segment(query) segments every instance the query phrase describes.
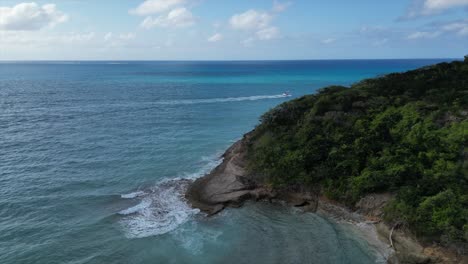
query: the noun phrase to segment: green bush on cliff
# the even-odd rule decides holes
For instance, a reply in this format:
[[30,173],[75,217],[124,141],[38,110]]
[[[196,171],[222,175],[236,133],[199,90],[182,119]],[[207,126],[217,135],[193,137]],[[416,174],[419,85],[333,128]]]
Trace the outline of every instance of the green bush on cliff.
[[468,220],[468,178],[466,160],[468,135],[468,61],[441,64],[403,73],[391,74],[380,78],[365,80],[348,88],[337,86],[325,88],[314,95],[306,96],[283,104],[265,114],[253,135],[249,153],[249,167],[266,182],[275,186],[304,185],[320,185],[328,197],[353,205],[365,194],[377,192],[395,192],[398,197],[385,208],[387,221],[403,221],[420,235],[432,238],[446,238],[450,240],[467,240]]

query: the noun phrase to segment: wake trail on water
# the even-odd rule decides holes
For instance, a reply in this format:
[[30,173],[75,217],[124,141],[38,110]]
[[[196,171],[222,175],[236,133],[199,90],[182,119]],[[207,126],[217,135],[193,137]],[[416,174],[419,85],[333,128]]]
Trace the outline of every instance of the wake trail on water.
[[[164,100],[146,101],[138,102],[137,106],[140,107],[149,108],[161,106],[180,106],[189,105],[208,104],[241,102],[252,101],[267,100],[280,99],[284,99],[292,97],[291,95],[279,94],[274,95],[259,95],[253,96],[235,97],[217,98],[195,99],[186,99]],[[135,102],[119,102],[117,103],[108,103],[104,106],[106,107],[123,109],[128,108],[133,108],[136,106]],[[87,108],[94,108],[102,110],[103,104],[92,104],[87,106]],[[81,109],[80,107],[74,106],[67,107],[73,109]]]
[[201,104],[218,103],[229,102],[252,101],[271,99],[277,99],[289,97],[289,96],[281,94],[276,94],[278,95],[259,95],[255,96],[237,97],[218,98],[200,99],[185,99],[177,100],[159,101],[153,102],[153,104],[162,105],[180,105]]
[[191,182],[195,179],[204,175],[209,172],[222,162],[220,158],[201,158],[206,163],[200,170],[194,173],[185,174],[181,177],[170,179],[163,179],[153,186],[143,190],[139,190],[126,194],[121,194],[121,199],[131,199],[139,202],[135,205],[118,212],[121,217],[120,223],[124,229],[126,238],[141,238],[160,235],[168,233],[174,230],[188,221],[195,215],[201,212],[197,209],[192,209],[185,199],[185,192]]

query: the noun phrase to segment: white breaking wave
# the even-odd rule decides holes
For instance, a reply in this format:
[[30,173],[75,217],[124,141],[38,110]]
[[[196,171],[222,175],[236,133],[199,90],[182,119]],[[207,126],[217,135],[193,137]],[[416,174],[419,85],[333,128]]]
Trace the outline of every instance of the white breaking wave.
[[188,181],[179,181],[175,180],[161,183],[148,190],[143,197],[141,202],[137,205],[121,211],[119,214],[123,216],[121,223],[125,230],[127,238],[140,238],[164,234],[172,231],[189,220],[191,216],[197,214],[199,210],[191,208],[185,201],[183,195],[188,184]]
[[251,101],[271,99],[277,99],[289,97],[282,94],[277,94],[279,95],[260,95],[256,96],[236,97],[219,98],[203,99],[185,99],[179,100],[163,101],[153,102],[153,104],[162,105],[179,105],[200,104],[219,103],[228,102]]
[[201,158],[207,164],[194,174],[187,174],[180,178],[170,179],[164,179],[154,186],[144,191],[140,190],[127,194],[121,195],[121,199],[140,199],[139,203],[126,209],[120,211],[121,218],[120,222],[124,229],[126,237],[131,238],[140,238],[161,235],[172,231],[189,220],[201,211],[191,208],[187,203],[184,196],[187,188],[191,181],[199,177],[204,175],[220,164],[221,160],[217,159]]
[[126,199],[132,199],[136,198],[140,196],[142,196],[146,193],[143,191],[137,191],[130,193],[121,195],[121,198]]

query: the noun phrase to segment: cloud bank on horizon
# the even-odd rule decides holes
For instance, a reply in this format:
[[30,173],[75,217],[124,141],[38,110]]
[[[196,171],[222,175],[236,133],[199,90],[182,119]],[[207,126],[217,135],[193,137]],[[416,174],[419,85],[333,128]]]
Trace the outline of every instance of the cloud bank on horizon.
[[160,0],[120,1],[104,0],[97,2],[89,0],[71,1],[61,1],[55,0],[28,2],[5,0],[0,3],[0,60],[59,59],[63,60],[90,59],[147,59],[151,60],[170,59],[306,59],[369,58],[459,57],[468,52],[468,0],[397,0],[384,3],[367,0],[350,3],[336,0],[316,1],[259,0],[254,2],[246,0],[208,1],[204,0]]

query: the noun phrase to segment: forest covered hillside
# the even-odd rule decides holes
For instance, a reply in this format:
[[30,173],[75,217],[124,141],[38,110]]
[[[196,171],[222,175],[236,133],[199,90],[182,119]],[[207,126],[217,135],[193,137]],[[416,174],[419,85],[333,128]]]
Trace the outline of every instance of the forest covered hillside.
[[394,193],[396,198],[384,207],[385,220],[390,223],[403,223],[421,238],[433,241],[466,243],[468,239],[468,135],[468,57],[464,60],[439,64],[403,73],[397,73],[363,81],[349,87],[335,86],[324,88],[316,94],[305,96],[283,104],[263,115],[260,125],[253,131],[248,153],[248,169],[258,175],[257,180],[273,187],[294,186],[320,186],[323,194],[330,198],[344,203],[352,207],[361,197],[371,193]]

